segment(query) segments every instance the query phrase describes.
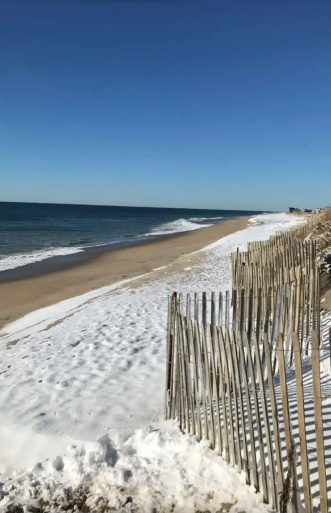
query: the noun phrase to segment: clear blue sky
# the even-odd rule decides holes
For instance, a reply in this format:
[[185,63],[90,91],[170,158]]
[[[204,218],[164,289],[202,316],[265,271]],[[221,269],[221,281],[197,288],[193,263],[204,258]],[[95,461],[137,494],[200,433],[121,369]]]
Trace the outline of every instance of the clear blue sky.
[[331,0],[144,0],[9,0],[0,3],[0,200],[206,208],[281,209],[290,206],[314,207],[331,203]]

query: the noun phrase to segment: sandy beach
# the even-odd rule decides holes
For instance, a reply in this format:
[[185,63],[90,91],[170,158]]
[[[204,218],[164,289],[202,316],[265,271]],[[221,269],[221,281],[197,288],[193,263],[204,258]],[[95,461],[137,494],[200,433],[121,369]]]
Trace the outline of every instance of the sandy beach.
[[247,227],[249,217],[244,217],[225,221],[209,227],[164,237],[137,245],[105,252],[93,257],[89,260],[70,265],[65,269],[39,274],[26,278],[0,283],[0,328],[13,321],[37,309],[51,305],[60,301],[74,297],[104,286],[113,284],[119,281],[145,274],[154,269],[172,263],[178,258],[198,250],[224,237]]

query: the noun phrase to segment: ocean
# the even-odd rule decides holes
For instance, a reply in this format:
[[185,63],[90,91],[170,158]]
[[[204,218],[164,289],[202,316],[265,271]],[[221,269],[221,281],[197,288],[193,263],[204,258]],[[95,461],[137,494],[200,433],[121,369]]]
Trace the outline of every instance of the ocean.
[[76,205],[24,203],[14,203],[0,202],[0,272],[18,268],[58,257],[88,252],[92,249],[97,250],[111,249],[123,245],[132,244],[153,238],[185,231],[198,229],[215,224],[223,220],[228,220],[243,216],[261,214],[257,211],[213,210],[133,207]]

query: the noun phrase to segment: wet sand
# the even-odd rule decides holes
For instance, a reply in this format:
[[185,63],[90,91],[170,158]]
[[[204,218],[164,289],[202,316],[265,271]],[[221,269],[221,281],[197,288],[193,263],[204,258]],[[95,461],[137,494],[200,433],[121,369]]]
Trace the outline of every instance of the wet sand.
[[64,268],[45,272],[43,266],[35,266],[34,275],[20,279],[12,279],[0,283],[0,328],[9,323],[37,309],[48,306],[63,300],[83,294],[95,289],[126,279],[142,275],[156,268],[170,264],[180,257],[198,250],[224,237],[247,227],[249,217],[244,217],[232,220],[225,221],[213,226],[189,232],[182,233],[153,240],[137,245],[104,252],[93,256],[88,260],[84,260],[67,263]]

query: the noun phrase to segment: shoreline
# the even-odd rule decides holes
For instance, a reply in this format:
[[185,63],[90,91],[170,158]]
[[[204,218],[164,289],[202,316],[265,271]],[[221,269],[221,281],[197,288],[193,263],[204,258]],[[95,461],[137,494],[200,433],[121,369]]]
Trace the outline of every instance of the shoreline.
[[37,262],[24,267],[31,267],[27,276],[27,269],[19,270],[20,268],[1,272],[13,277],[6,280],[4,275],[0,281],[0,329],[31,312],[108,285],[112,285],[120,281],[141,276],[157,268],[171,264],[180,257],[197,251],[220,239],[238,231],[245,229],[251,216],[247,216],[219,222],[221,223],[197,230],[172,234],[118,248],[103,250],[93,255],[85,255],[85,258],[78,253],[63,258],[62,266],[54,268],[48,261]]

